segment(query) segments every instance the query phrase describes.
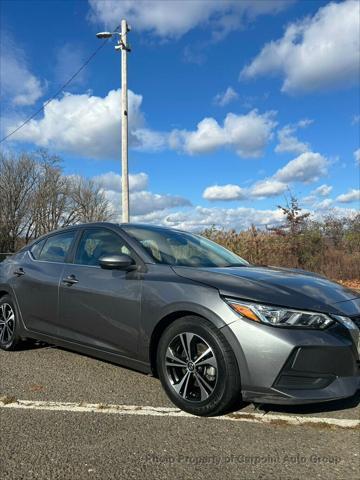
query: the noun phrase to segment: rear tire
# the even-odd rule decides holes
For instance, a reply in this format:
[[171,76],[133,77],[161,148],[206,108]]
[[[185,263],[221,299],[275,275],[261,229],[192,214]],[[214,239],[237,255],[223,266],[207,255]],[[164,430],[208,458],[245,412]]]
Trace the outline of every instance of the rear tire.
[[168,396],[176,406],[185,411],[198,416],[214,416],[228,413],[241,400],[241,387],[239,370],[234,352],[219,329],[210,322],[200,317],[194,316],[186,316],[172,323],[164,332],[160,339],[157,352],[157,370],[162,384]]
[[17,311],[14,303],[12,299],[8,294],[0,298],[0,349],[8,351],[16,349],[21,342],[21,338],[19,334],[19,323]]

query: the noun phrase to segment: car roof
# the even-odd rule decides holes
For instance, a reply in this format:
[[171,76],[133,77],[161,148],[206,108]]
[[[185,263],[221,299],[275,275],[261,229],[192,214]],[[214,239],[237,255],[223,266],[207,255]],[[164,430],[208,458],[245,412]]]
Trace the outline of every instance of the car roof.
[[130,227],[141,228],[151,230],[168,230],[177,232],[182,233],[187,233],[178,229],[156,225],[151,224],[135,223],[127,223],[105,222],[89,222],[80,224],[72,225],[55,230],[42,235],[28,245],[31,245],[36,242],[49,236],[58,233],[62,233],[70,230],[83,228],[90,227],[118,227],[126,231],[126,227]]
[[179,229],[152,224],[134,223],[119,223],[121,224],[117,224],[122,228],[131,227],[148,229],[149,230],[167,230],[185,233],[185,232]]

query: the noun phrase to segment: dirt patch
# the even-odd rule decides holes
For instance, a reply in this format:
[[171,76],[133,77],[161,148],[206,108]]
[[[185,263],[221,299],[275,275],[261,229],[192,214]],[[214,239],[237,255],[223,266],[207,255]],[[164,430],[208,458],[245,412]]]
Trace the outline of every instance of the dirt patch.
[[234,413],[226,415],[227,417],[238,420],[246,419],[255,421],[264,425],[275,426],[281,426],[285,427],[289,426],[291,427],[298,426],[313,427],[311,428],[334,430],[341,428],[355,430],[357,431],[360,430],[360,425],[351,426],[343,425],[335,425],[330,423],[324,422],[310,422],[312,421],[298,423],[294,423],[290,417],[289,420],[282,418],[276,418],[260,417],[256,415],[249,413],[243,413],[241,414]]
[[5,405],[13,403],[16,403],[17,401],[16,397],[15,396],[3,395],[5,396],[0,396],[0,404],[1,402],[4,406]]
[[32,392],[41,392],[46,388],[43,385],[39,384],[32,384],[31,386],[30,384],[29,390]]

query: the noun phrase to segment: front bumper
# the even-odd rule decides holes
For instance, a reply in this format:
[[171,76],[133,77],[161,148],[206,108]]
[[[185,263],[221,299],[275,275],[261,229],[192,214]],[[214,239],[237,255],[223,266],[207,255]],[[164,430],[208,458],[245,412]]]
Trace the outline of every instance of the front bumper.
[[323,331],[299,330],[272,327],[246,320],[240,319],[220,329],[231,345],[237,358],[241,379],[243,400],[260,403],[297,404],[324,402],[353,396],[360,387],[360,369],[359,356],[356,346],[356,342],[359,332],[351,332],[341,325],[331,327]]

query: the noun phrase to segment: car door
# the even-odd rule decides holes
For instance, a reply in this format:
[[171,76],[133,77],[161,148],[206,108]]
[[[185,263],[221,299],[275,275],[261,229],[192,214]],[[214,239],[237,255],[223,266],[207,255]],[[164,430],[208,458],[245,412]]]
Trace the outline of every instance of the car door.
[[119,234],[115,231],[104,227],[92,227],[84,230],[79,240],[72,264],[65,265],[59,290],[59,330],[61,337],[90,346],[130,357],[136,356],[139,332],[141,305],[141,275],[138,270],[129,271],[104,269],[99,266],[99,260],[100,256],[125,253],[136,257]]
[[26,252],[19,263],[14,269],[11,285],[15,294],[26,328],[34,331],[57,336],[58,304],[58,290],[59,284],[65,264],[66,259],[76,235],[76,230],[69,230],[62,233],[53,234],[34,244],[32,248]]

